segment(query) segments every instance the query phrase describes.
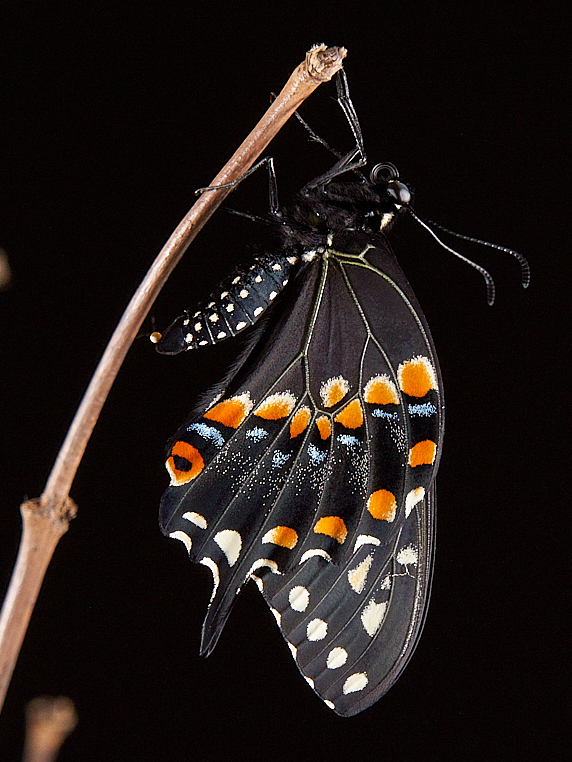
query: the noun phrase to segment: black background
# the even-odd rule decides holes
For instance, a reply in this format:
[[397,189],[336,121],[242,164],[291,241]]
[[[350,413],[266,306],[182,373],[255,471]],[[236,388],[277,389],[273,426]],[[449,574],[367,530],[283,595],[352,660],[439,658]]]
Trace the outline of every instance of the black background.
[[[426,313],[440,356],[446,390],[447,432],[439,479],[438,547],[432,601],[420,646],[400,680],[374,707],[352,719],[339,719],[316,698],[298,673],[271,615],[253,585],[242,593],[211,659],[198,658],[200,628],[212,587],[208,570],[188,564],[183,546],[162,537],[157,527],[157,506],[166,481],[163,446],[207,387],[221,377],[236,347],[222,345],[193,356],[159,357],[145,339],[135,342],[108,400],[71,491],[80,513],[55,552],[16,668],[0,724],[1,759],[18,760],[23,740],[23,705],[36,694],[68,694],[76,702],[81,722],[62,750],[60,760],[317,759],[564,759],[569,656],[563,645],[568,632],[569,484],[568,388],[570,248],[565,236],[568,129],[564,2],[522,7],[512,4],[379,2],[376,6],[291,3],[78,2],[5,0],[0,5],[2,83],[0,205],[0,242],[9,254],[14,273],[12,287],[0,294],[1,499],[0,589],[7,587],[19,540],[21,499],[39,495],[72,416],[114,326],[147,267],[192,202],[194,188],[207,184],[244,138],[313,42],[347,47],[346,69],[371,161],[391,160],[416,190],[416,210],[455,230],[515,248],[530,258],[532,286],[523,292],[517,262],[499,252],[460,243],[461,250],[494,273],[498,302],[489,309],[481,276],[440,248],[407,218],[392,236],[393,247]],[[234,265],[248,260],[259,226],[219,211],[192,246],[152,309],[159,329],[204,297]],[[332,162],[293,119],[272,144],[282,201]],[[351,136],[328,83],[309,99],[301,111],[316,131],[342,152],[352,147]],[[262,215],[267,209],[267,177],[261,172],[233,194],[232,206]]]

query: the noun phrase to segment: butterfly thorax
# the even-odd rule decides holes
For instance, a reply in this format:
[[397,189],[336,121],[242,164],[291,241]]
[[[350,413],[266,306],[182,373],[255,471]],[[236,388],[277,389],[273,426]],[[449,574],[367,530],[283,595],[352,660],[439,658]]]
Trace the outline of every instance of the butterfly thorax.
[[314,188],[303,189],[295,198],[293,204],[281,213],[280,227],[283,243],[286,248],[293,248],[297,245],[305,249],[314,249],[327,246],[330,235],[346,231],[377,233],[388,228],[395,218],[397,212],[402,208],[388,191],[387,183],[373,183],[365,182],[332,183]]

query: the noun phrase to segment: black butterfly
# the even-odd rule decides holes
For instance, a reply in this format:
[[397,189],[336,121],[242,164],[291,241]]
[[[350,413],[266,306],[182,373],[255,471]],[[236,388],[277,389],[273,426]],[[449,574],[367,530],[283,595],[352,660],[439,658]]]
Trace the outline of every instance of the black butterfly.
[[[264,314],[264,325],[223,386],[178,431],[170,444],[166,465],[172,481],[162,500],[160,522],[165,534],[183,541],[192,560],[211,568],[215,584],[202,635],[202,654],[212,652],[238,592],[248,579],[254,580],[271,609],[303,676],[325,703],[341,716],[351,716],[368,707],[391,687],[411,657],[423,625],[429,597],[434,550],[435,478],[442,446],[444,411],[442,381],[433,343],[422,311],[384,236],[400,209],[409,209],[410,193],[391,164],[377,165],[366,179],[358,170],[366,162],[361,133],[343,74],[338,78],[338,98],[356,137],[357,147],[299,193],[291,207],[281,211],[274,202],[270,217],[282,239],[277,251],[259,258],[255,265],[230,277],[202,308],[179,317],[158,341],[157,350],[169,354],[221,341],[254,324]],[[341,184],[334,179],[351,170],[358,178]]]

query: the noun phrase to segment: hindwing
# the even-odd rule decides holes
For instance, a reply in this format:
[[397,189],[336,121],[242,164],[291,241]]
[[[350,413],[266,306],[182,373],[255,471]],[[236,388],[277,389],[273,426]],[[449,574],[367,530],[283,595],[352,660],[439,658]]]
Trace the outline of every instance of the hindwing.
[[214,578],[213,593],[203,629],[202,653],[212,652],[240,586],[253,577],[273,612],[303,675],[330,707],[347,717],[370,705],[391,686],[407,662],[420,632],[428,599],[433,548],[434,477],[440,455],[443,426],[443,403],[439,370],[431,338],[417,302],[384,237],[347,231],[334,237],[328,248],[311,252],[295,281],[288,286],[254,347],[220,396],[192,415],[173,438],[166,460],[172,483],[163,496],[160,515],[163,532],[184,542],[192,560],[210,567]]

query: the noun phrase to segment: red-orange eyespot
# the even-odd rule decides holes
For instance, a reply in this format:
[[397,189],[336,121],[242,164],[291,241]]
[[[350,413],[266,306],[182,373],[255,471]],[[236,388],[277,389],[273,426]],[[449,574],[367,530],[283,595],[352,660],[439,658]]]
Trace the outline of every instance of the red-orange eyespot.
[[[171,450],[171,454],[166,463],[166,467],[171,477],[171,485],[179,486],[189,482],[201,473],[204,467],[204,461],[199,451],[194,447],[188,443],[183,441],[178,441],[173,446]],[[188,466],[180,461],[181,459],[188,462]]]

